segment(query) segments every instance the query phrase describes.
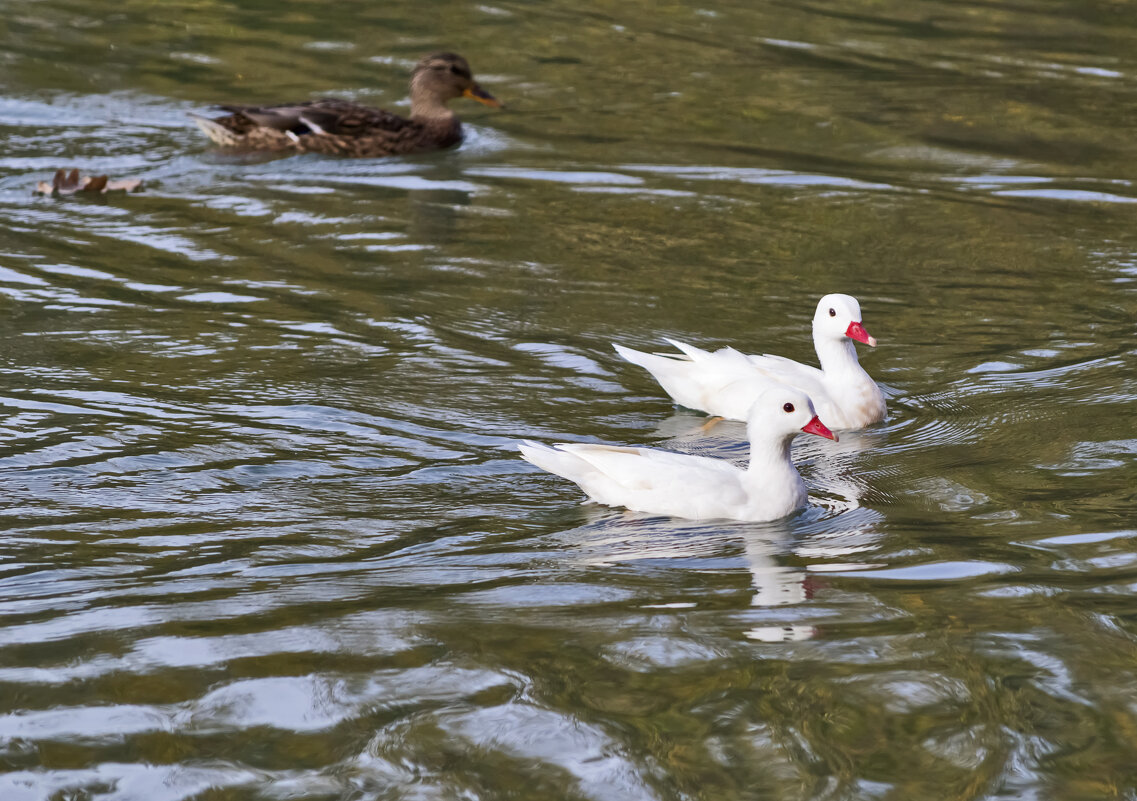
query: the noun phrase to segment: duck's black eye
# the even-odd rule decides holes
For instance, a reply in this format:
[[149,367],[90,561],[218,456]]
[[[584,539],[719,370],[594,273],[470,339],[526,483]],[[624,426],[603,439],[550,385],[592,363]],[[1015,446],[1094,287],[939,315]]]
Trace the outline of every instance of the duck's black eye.
[[449,69],[453,74],[458,75],[460,74],[460,70],[458,66],[456,65],[451,65]]
[[836,316],[836,312],[833,308],[829,308],[829,316],[834,317]]
[[795,408],[792,403],[788,402],[784,404],[783,409],[786,413],[790,413],[794,412]]

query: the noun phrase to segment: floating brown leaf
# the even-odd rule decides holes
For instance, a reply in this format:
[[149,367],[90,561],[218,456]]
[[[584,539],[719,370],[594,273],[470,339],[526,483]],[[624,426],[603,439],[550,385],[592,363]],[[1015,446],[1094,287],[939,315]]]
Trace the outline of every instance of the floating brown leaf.
[[78,169],[73,169],[69,172],[61,168],[55,174],[51,183],[44,181],[38,182],[36,189],[37,193],[66,195],[78,192],[86,192],[100,194],[110,191],[122,191],[131,192],[140,189],[142,185],[142,181],[138,179],[110,180],[107,175],[93,176],[82,176]]

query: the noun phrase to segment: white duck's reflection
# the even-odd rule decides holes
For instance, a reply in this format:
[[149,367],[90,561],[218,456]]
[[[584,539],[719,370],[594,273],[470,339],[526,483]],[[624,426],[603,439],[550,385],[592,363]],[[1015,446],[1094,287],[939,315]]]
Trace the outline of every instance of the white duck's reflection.
[[[805,571],[779,564],[775,558],[779,544],[764,537],[747,532],[741,535],[744,543],[744,552],[754,591],[749,604],[753,607],[770,607],[797,604],[810,600],[813,595],[813,587],[810,577]],[[817,628],[811,625],[792,623],[784,623],[780,625],[756,626],[742,632],[747,638],[764,642],[783,642],[807,640],[817,635]]]
[[[817,506],[797,516],[773,523],[695,522],[605,509],[589,505],[590,522],[564,533],[571,550],[587,565],[638,565],[714,573],[737,571],[737,551],[730,555],[723,554],[733,545],[742,544],[741,556],[750,575],[750,609],[786,607],[811,602],[818,581],[817,574],[837,569],[848,570],[862,566],[848,562],[847,557],[875,548],[879,514],[863,509],[837,515]],[[808,639],[818,634],[814,625],[792,622],[775,613],[770,625],[757,625],[741,632],[749,639],[766,642],[782,642]],[[687,602],[651,604],[647,608],[691,608],[699,604]],[[818,561],[807,568],[795,567],[785,562],[804,558]]]

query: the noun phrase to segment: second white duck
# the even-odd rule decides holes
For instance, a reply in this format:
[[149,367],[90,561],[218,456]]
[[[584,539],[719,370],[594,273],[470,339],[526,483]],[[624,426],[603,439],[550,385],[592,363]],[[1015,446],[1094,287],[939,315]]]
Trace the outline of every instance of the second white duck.
[[524,459],[545,470],[561,476],[581,486],[591,501],[610,506],[622,506],[635,511],[699,520],[721,518],[749,521],[768,521],[786,516],[807,502],[806,487],[790,458],[790,441],[801,432],[837,439],[818,417],[809,397],[794,388],[773,383],[753,401],[747,425],[750,442],[750,465],[744,470],[724,460],[653,449],[559,442],[552,447],[530,442],[518,446]]
[[794,387],[808,394],[822,419],[834,428],[848,430],[861,428],[884,419],[887,409],[884,394],[859,363],[853,341],[875,346],[877,340],[865,331],[858,300],[846,294],[829,294],[820,299],[813,320],[813,338],[821,369],[778,356],[744,354],[730,347],[710,352],[673,340],[667,340],[683,353],[672,356],[643,353],[620,345],[613,346],[623,358],[648,370],[670,396],[680,405],[732,420],[745,420],[755,397],[775,381]]

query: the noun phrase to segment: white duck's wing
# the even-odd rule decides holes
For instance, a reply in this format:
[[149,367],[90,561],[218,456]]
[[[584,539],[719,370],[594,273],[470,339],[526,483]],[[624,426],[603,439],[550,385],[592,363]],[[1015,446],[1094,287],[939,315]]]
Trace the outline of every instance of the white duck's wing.
[[574,481],[596,502],[651,513],[699,519],[731,516],[733,510],[745,504],[747,497],[739,481],[742,471],[725,461],[650,449],[561,443],[549,448],[528,443],[521,447],[526,459],[543,468]]
[[668,339],[669,343],[676,347],[682,354],[673,356],[642,353],[619,345],[614,346],[622,357],[647,369],[676,403],[686,407],[737,420],[745,420],[754,398],[771,380],[752,365],[746,355],[730,347],[711,352],[678,341]]
[[713,366],[719,369],[727,369],[731,367],[738,369],[744,369],[748,356],[728,346],[714,351],[707,351],[677,340],[663,338],[667,342],[682,352],[683,356],[690,361],[705,365]]
[[601,503],[649,513],[696,519],[735,517],[738,509],[744,507],[749,497],[739,480],[743,472],[726,461],[643,448],[616,448],[604,446],[570,445],[569,451],[592,464],[605,478],[589,486],[582,485],[592,498]]
[[604,460],[595,455],[594,451],[606,451],[633,456],[631,463],[634,467],[643,457],[639,455],[643,449],[568,443],[557,443],[552,446],[526,441],[518,447],[524,459],[542,469],[573,481],[589,492],[588,488],[606,482],[619,486],[634,487],[634,470],[622,477],[618,464],[605,466]]
[[675,481],[722,483],[725,479],[737,481],[740,469],[725,460],[653,449],[572,443],[556,445],[557,449],[570,454],[586,462],[613,482],[629,489],[645,489]]
[[824,374],[820,369],[784,357],[766,354],[767,355],[750,355],[746,357],[749,363],[761,373],[767,377],[798,388],[810,396],[817,405],[823,397],[828,398],[828,392],[824,379]]

